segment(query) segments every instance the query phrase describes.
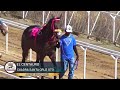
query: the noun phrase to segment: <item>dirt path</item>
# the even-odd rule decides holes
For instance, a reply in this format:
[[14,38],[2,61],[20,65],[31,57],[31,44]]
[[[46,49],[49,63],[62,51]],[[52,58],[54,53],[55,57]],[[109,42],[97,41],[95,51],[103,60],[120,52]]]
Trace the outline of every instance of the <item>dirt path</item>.
[[[110,56],[99,53],[89,50],[87,50],[87,61],[86,78],[89,79],[110,79],[114,78],[114,60]],[[6,63],[4,62],[11,61],[21,61],[21,57],[22,57],[21,55],[22,51],[20,45],[21,47],[21,37],[23,32],[22,30],[11,27],[10,26],[9,33],[9,51],[6,55],[4,51],[5,51],[5,36],[4,38],[0,32],[0,50],[3,56],[2,57],[1,59],[0,57],[0,64],[4,65]],[[75,72],[75,77],[73,78],[83,79],[83,49],[82,51],[80,47],[77,47],[79,52],[80,59],[79,63],[78,68]],[[118,79],[120,76],[120,62],[118,62]],[[33,61],[35,61],[35,57],[36,57],[35,53],[33,51]],[[68,70],[63,78],[67,79]],[[48,56],[47,58],[46,56],[45,60],[49,60]]]

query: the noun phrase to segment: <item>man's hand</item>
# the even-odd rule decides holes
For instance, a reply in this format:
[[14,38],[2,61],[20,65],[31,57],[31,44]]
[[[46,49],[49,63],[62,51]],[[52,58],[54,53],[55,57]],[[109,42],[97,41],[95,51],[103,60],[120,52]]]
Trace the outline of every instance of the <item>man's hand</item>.
[[6,35],[6,31],[5,33],[2,29],[1,32],[4,37]]

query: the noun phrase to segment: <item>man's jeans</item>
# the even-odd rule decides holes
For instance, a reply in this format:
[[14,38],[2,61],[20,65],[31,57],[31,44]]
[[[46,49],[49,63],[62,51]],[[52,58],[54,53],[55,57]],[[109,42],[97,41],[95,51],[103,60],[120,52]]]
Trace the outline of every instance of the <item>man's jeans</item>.
[[68,68],[68,64],[69,66],[69,70],[68,79],[72,79],[74,75],[74,73],[75,67],[74,69],[75,66],[74,61],[75,63],[75,59],[73,58],[71,59],[67,59],[61,60],[61,64],[64,71],[65,72],[60,73],[59,78],[61,79],[64,75]]

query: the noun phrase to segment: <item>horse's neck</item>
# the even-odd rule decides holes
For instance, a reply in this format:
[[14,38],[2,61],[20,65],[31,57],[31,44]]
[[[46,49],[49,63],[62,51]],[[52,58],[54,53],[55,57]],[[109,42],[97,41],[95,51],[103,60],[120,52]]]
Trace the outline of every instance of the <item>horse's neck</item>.
[[42,33],[42,35],[45,40],[49,40],[53,35],[53,31],[51,30],[52,28],[52,23],[53,25],[52,20],[50,20],[44,27]]
[[47,39],[48,41],[50,37],[51,38],[53,35],[50,25],[49,26],[45,26],[43,29],[42,36],[44,40],[45,38],[45,42]]

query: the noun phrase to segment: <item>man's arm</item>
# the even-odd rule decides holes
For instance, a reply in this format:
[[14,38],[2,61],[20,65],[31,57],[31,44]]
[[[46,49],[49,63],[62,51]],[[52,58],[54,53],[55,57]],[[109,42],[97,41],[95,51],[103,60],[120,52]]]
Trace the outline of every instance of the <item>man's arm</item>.
[[73,46],[74,51],[76,55],[76,60],[79,60],[79,57],[78,52],[76,46],[77,45]]

